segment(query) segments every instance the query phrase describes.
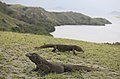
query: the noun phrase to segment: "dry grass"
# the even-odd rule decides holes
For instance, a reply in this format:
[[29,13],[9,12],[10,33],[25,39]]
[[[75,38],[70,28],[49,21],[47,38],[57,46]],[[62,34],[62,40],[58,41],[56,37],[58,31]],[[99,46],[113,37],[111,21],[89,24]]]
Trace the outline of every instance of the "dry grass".
[[[86,42],[73,40],[63,39],[59,39],[51,37],[38,35],[28,34],[24,34],[8,32],[0,32],[0,79],[44,79],[42,78],[49,79],[120,79],[120,45],[115,45],[99,44]],[[34,72],[29,72],[36,66],[24,55],[29,52],[32,52],[37,53],[43,57],[44,58],[51,62],[67,63],[74,64],[79,64],[91,67],[96,68],[98,67],[102,69],[102,71],[86,72],[82,72],[82,73],[78,71],[70,73],[56,74],[54,74],[52,73],[43,77],[41,77],[38,73]],[[49,44],[49,43],[56,44],[72,44],[80,46],[85,50],[85,53],[83,53],[77,52],[78,55],[76,56],[71,52],[72,53],[64,52],[60,52],[54,53],[50,51],[53,49],[46,49],[38,50],[34,50],[33,47],[43,45],[44,43]]]

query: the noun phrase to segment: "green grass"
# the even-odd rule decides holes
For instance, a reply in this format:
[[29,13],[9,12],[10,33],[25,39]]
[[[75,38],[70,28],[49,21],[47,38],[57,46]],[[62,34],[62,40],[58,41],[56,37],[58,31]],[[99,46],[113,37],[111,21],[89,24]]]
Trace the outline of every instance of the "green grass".
[[55,31],[55,26],[66,25],[99,25],[112,24],[109,21],[103,18],[92,18],[81,13],[71,12],[73,11],[67,12],[51,12],[47,11],[43,8],[39,7],[32,7],[24,6],[19,4],[13,5],[2,3],[0,0],[0,31],[7,31],[23,33],[29,33],[41,35],[46,35],[50,36],[51,34],[49,33]]
[[49,28],[45,27],[47,24],[45,25],[46,24],[41,24],[41,27],[40,27],[36,25],[34,25],[27,23],[24,22],[11,17],[5,14],[0,12],[0,31],[10,31],[14,32],[27,33],[37,34],[40,35],[38,34],[43,35],[50,35],[48,31],[46,29],[50,28],[48,27]]
[[[28,34],[17,33],[7,32],[0,32],[0,79],[44,79],[42,78],[47,79],[120,79],[120,45],[114,45],[102,44],[92,43],[81,41],[72,40],[64,39],[60,39],[47,36],[38,35]],[[38,73],[34,72],[29,72],[36,66],[24,55],[29,52],[32,52],[37,53],[43,57],[44,58],[51,62],[67,63],[74,64],[79,64],[90,67],[96,68],[98,67],[102,69],[102,71],[86,72],[80,72],[78,71],[70,73],[54,74],[52,73],[43,77],[41,77]],[[34,50],[33,47],[43,45],[44,43],[48,44],[52,43],[53,44],[72,44],[80,46],[85,50],[85,53],[75,52],[79,55],[75,56],[71,51],[71,53],[65,52],[60,52],[54,53],[50,51],[53,49],[48,49]]]

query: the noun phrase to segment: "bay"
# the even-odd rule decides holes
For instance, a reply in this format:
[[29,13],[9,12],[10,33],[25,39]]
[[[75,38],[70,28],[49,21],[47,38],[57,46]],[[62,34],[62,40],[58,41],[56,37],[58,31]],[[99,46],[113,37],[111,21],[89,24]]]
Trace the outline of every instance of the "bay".
[[111,43],[116,42],[120,42],[120,19],[119,19],[115,17],[106,17],[108,20],[112,22],[112,24],[106,24],[105,26],[101,26],[85,25],[68,25],[58,26],[54,27],[56,28],[55,32],[50,33],[56,38],[63,38],[72,39],[86,41],[90,42],[103,43],[107,43],[105,42]]

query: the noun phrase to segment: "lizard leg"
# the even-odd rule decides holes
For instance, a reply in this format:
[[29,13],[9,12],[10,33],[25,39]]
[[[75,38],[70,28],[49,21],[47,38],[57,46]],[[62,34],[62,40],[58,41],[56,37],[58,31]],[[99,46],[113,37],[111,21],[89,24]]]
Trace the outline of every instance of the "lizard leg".
[[78,55],[74,52],[76,51],[74,49],[72,50],[74,55]]

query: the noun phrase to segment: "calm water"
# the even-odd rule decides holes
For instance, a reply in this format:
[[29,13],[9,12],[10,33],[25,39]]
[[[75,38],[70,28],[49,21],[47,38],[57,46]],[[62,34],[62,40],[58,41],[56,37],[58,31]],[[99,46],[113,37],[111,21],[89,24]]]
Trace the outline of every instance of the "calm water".
[[120,42],[120,19],[113,17],[107,17],[107,19],[111,21],[113,24],[111,24],[104,26],[98,26],[82,25],[70,25],[60,26],[56,27],[56,31],[52,33],[51,33],[54,37],[59,38],[65,38],[79,40],[87,41],[92,42],[102,43],[107,42],[111,43],[116,42]]

